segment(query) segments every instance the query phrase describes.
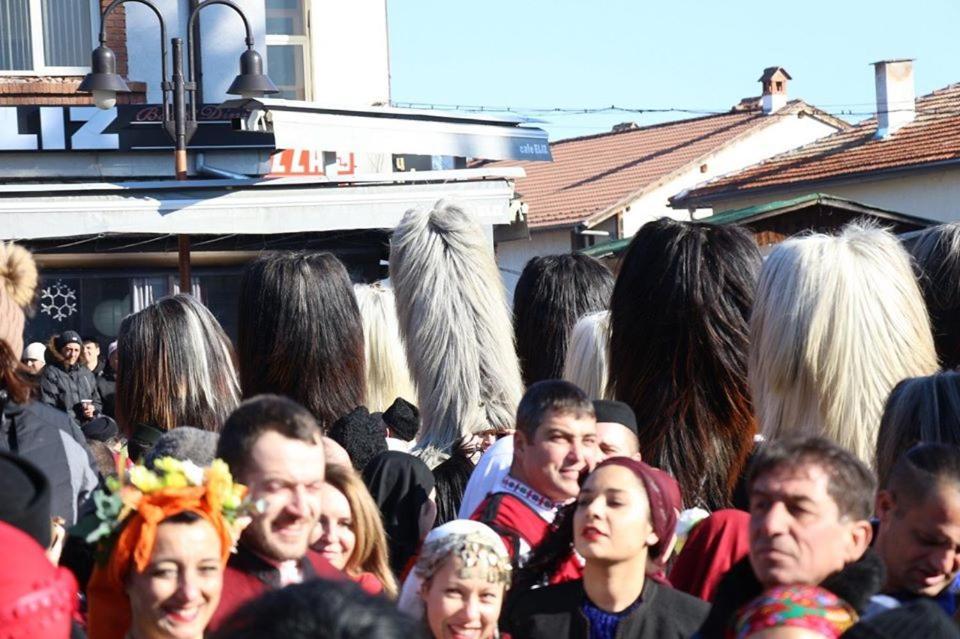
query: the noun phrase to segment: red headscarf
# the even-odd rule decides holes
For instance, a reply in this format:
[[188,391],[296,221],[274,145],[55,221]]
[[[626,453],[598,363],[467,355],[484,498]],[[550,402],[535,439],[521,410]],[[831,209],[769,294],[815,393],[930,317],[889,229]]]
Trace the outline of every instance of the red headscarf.
[[677,511],[682,509],[679,487],[675,479],[668,474],[647,464],[628,457],[611,457],[598,464],[596,469],[611,465],[618,465],[629,469],[639,478],[645,489],[650,507],[651,523],[654,532],[659,541],[650,548],[651,556],[658,557],[664,551],[675,533],[677,520]]
[[670,581],[674,587],[706,601],[710,601],[718,584],[725,573],[736,563],[746,556],[749,550],[749,515],[743,511],[732,509],[718,510],[696,525],[690,533],[680,553],[677,557],[670,574]]
[[228,524],[222,515],[219,491],[210,485],[197,487],[167,488],[142,495],[134,511],[124,523],[105,565],[98,564],[95,568],[88,587],[89,611],[88,639],[123,639],[131,625],[130,603],[125,591],[124,580],[131,569],[141,572],[147,568],[152,555],[158,527],[164,520],[183,512],[193,512],[209,522],[217,532],[221,543],[221,561],[225,566],[233,544],[233,538]]
[[77,583],[71,572],[64,568],[54,566],[45,555],[44,550],[34,539],[22,531],[4,522],[0,522],[0,546],[4,549],[3,564],[0,568],[0,635],[6,639],[67,639],[70,635],[71,619],[77,608]]

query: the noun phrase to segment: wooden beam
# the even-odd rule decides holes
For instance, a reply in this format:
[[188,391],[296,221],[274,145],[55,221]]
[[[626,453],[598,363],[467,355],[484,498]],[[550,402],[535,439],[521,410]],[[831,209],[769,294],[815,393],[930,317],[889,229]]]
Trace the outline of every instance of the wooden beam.
[[[179,265],[179,252],[144,252],[140,253],[34,253],[33,256],[38,266],[42,269],[87,268],[162,268],[177,269]],[[245,265],[262,255],[262,251],[202,251],[191,253],[191,264],[198,267],[217,266],[232,266]]]

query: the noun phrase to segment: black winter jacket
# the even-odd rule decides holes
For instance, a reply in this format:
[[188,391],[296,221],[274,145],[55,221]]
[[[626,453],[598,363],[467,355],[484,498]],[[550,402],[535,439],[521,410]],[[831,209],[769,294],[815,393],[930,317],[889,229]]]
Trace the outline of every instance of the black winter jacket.
[[33,402],[23,405],[8,401],[2,407],[2,417],[0,421],[0,450],[10,451],[29,460],[44,472],[50,482],[51,494],[51,515],[64,517],[67,528],[76,522],[79,509],[99,484],[93,460],[79,427],[65,414],[39,402]]
[[58,360],[45,366],[41,372],[41,399],[44,403],[59,409],[74,417],[78,422],[85,421],[82,415],[81,400],[87,399],[92,400],[97,414],[101,413],[103,406],[96,378],[92,372],[80,363],[68,367],[62,360]]
[[102,401],[102,413],[112,419],[116,419],[115,409],[116,381],[116,376],[114,372],[105,370],[100,374],[96,378],[98,390]]
[[[502,629],[514,639],[588,639],[590,635],[588,621],[581,607],[586,598],[582,579],[528,591],[520,595],[503,620]],[[616,634],[617,639],[688,639],[695,633],[709,612],[709,605],[697,598],[647,579],[643,588],[640,605],[620,621]]]
[[[744,606],[763,592],[763,588],[754,573],[747,556],[731,568],[723,577],[718,585],[711,602],[712,609],[698,636],[703,639],[723,639],[735,624],[737,612]],[[830,576],[819,585],[847,602],[860,614],[865,610],[871,598],[878,593],[885,579],[885,572],[882,562],[873,550],[869,549],[860,559],[845,566],[841,571]]]

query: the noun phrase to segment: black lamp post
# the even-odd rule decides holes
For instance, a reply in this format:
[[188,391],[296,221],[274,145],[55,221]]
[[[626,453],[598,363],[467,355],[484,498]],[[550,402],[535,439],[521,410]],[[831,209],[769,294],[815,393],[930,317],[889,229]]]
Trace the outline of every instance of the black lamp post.
[[[254,41],[249,21],[238,5],[231,0],[206,0],[195,7],[189,16],[187,33],[189,76],[185,79],[183,71],[183,38],[171,39],[173,73],[169,81],[167,74],[166,26],[162,15],[152,0],[114,0],[101,14],[100,46],[92,52],[92,69],[78,88],[78,92],[92,92],[97,107],[104,109],[114,108],[117,93],[130,92],[125,82],[117,73],[115,53],[106,45],[106,19],[116,7],[127,2],[136,2],[148,6],[158,18],[160,25],[161,49],[161,76],[163,119],[164,128],[174,141],[175,173],[178,180],[187,180],[187,162],[186,147],[196,130],[196,84],[194,80],[194,51],[192,35],[200,10],[211,5],[224,5],[233,9],[244,22],[247,50],[240,56],[240,72],[226,93],[249,98],[278,93],[278,89],[262,70],[262,58],[253,47]],[[179,240],[180,285],[182,291],[190,293],[189,236],[181,234]]]

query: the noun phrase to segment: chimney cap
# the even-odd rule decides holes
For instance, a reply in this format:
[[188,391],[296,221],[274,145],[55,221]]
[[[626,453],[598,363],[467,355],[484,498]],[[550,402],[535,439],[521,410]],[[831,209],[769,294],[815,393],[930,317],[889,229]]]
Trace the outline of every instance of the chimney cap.
[[787,80],[791,80],[792,76],[781,66],[772,66],[764,69],[762,76],[758,80],[758,82],[769,82],[779,71]]
[[885,59],[870,63],[873,66],[895,63],[914,62],[916,58],[893,58],[891,59]]

